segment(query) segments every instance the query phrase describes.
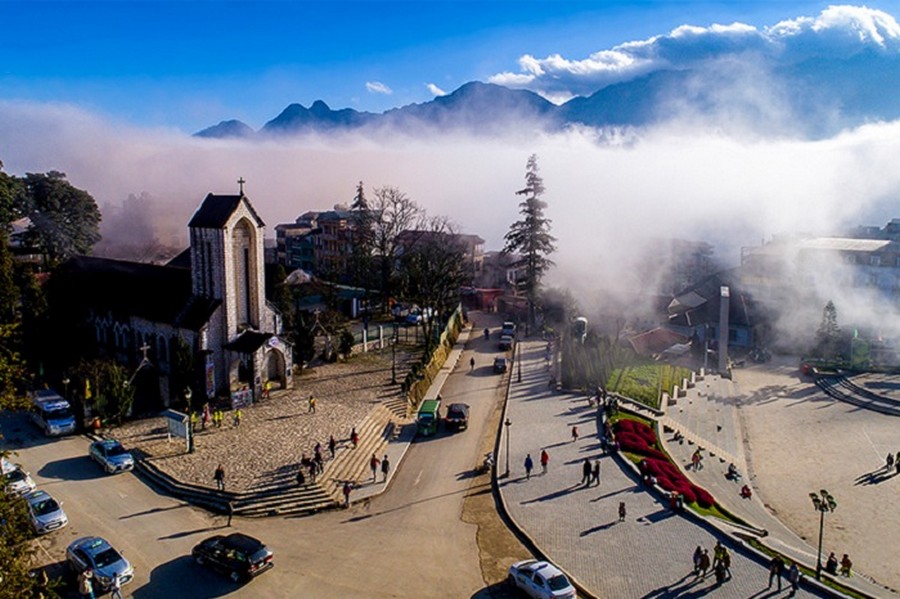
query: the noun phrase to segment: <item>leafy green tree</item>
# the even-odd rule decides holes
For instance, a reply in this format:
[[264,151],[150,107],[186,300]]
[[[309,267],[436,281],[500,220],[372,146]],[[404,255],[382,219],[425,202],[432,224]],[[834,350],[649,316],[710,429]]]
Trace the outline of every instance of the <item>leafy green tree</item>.
[[541,198],[545,191],[543,180],[538,173],[537,155],[531,155],[527,161],[525,178],[527,186],[515,194],[524,196],[524,200],[519,204],[522,219],[513,223],[505,236],[505,246],[502,253],[519,255],[519,259],[512,264],[523,271],[524,275],[517,283],[518,288],[525,294],[528,304],[528,322],[534,324],[535,305],[542,278],[553,263],[547,256],[555,251],[555,239],[550,233],[550,220],[543,215],[547,204]]
[[293,329],[294,309],[294,296],[290,287],[284,283],[288,277],[284,265],[278,264],[274,269],[271,283],[272,287],[272,302],[281,315],[282,319],[282,330],[288,332]]
[[374,224],[375,214],[371,209],[365,194],[363,183],[360,181],[357,187],[355,196],[351,205],[351,216],[350,225],[352,231],[350,241],[351,245],[350,249],[351,255],[347,263],[347,277],[351,285],[365,289],[367,297],[369,291],[377,282],[373,275],[375,263],[373,258],[374,242]]
[[78,370],[81,376],[91,381],[93,408],[94,414],[100,417],[103,421],[121,424],[125,417],[129,415],[135,398],[135,387],[129,383],[129,374],[127,370],[113,360],[105,359],[97,359],[82,363]]
[[840,351],[841,331],[838,324],[836,307],[830,299],[823,309],[822,319],[816,333],[815,340],[815,344],[812,353],[815,357],[827,359],[834,359],[839,357]]
[[19,290],[14,280],[14,271],[12,255],[9,249],[8,238],[5,226],[0,225],[0,323],[11,323],[16,321],[16,311],[19,298]]
[[33,268],[25,268],[19,272],[19,287],[21,291],[21,318],[23,337],[23,352],[27,363],[32,370],[40,370],[42,365],[47,365],[50,361],[47,349],[51,347],[54,342],[49,333],[50,329],[48,324],[49,312],[48,303],[43,289],[38,280]]
[[28,173],[24,180],[25,192],[25,204],[22,211],[30,218],[32,224],[31,235],[32,241],[45,252],[51,265],[56,264],[75,255],[87,254],[100,239],[99,227],[101,215],[94,198],[88,192],[76,188],[67,181],[64,174],[56,171],[51,171],[45,174]]
[[3,166],[2,160],[0,162],[0,224],[6,225],[21,216],[21,206],[24,195],[24,188],[21,181],[17,178],[2,172]]
[[308,313],[301,312],[296,316],[291,334],[291,339],[293,343],[293,363],[301,366],[311,361],[315,354],[315,339],[316,333],[314,320],[309,317]]
[[340,331],[339,340],[339,346],[338,350],[345,360],[349,358],[351,354],[355,340],[353,333],[345,328]]

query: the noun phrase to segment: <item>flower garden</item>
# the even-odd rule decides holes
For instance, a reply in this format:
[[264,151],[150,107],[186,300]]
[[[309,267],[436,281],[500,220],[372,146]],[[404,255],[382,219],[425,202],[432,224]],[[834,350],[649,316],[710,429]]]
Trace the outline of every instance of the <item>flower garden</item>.
[[677,466],[671,462],[669,456],[660,450],[656,434],[652,428],[644,422],[627,418],[623,418],[616,421],[612,427],[621,450],[640,457],[638,465],[642,475],[655,477],[658,485],[667,491],[679,493],[686,503],[692,503],[702,508],[709,509],[715,505],[715,500],[708,491],[690,482]]

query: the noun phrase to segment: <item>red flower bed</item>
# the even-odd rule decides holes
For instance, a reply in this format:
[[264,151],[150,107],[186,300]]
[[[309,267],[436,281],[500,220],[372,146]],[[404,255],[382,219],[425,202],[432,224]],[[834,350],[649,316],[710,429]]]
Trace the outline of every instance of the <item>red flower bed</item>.
[[633,420],[623,419],[616,422],[613,428],[620,448],[625,451],[639,455],[644,456],[639,465],[642,475],[647,475],[655,477],[658,485],[667,491],[680,493],[686,502],[691,503],[695,502],[702,507],[709,508],[713,506],[715,502],[712,496],[704,489],[690,482],[681,471],[669,460],[668,456],[656,448],[657,440],[655,433],[647,424]]

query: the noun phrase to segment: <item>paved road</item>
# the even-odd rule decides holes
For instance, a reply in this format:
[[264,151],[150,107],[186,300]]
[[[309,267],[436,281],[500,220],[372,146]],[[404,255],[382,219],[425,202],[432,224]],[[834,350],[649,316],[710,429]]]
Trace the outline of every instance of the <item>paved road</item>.
[[[222,578],[194,565],[189,557],[190,548],[201,539],[224,530],[224,520],[155,493],[131,473],[108,477],[86,458],[88,440],[78,437],[48,441],[19,418],[4,418],[0,424],[7,439],[21,441],[19,460],[36,476],[38,484],[63,500],[71,521],[70,528],[47,537],[48,561],[61,561],[66,543],[86,533],[105,536],[135,564],[136,579],[126,590],[135,597],[215,597],[229,595],[244,597],[469,597],[483,589],[474,526],[460,521],[464,495],[471,482],[471,469],[479,462],[479,442],[485,431],[485,420],[501,396],[501,378],[490,371],[497,340],[473,339],[442,390],[444,402],[461,401],[471,404],[470,430],[452,434],[442,430],[436,437],[412,443],[386,494],[353,505],[349,510],[331,512],[307,518],[235,519],[232,528],[262,538],[276,553],[276,568],[245,587],[236,587]],[[478,367],[471,373],[468,364],[474,354]]]

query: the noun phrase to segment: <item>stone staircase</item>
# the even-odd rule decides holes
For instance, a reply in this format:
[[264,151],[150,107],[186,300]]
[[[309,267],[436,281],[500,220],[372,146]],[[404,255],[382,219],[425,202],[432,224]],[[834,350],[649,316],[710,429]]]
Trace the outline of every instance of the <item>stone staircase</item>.
[[137,455],[135,471],[154,486],[167,493],[193,504],[221,513],[227,513],[227,503],[232,502],[235,515],[246,517],[262,517],[282,515],[306,515],[333,508],[343,503],[342,487],[345,480],[356,486],[372,477],[369,462],[373,452],[381,459],[387,445],[409,422],[403,409],[403,417],[399,417],[392,405],[377,404],[356,427],[360,439],[358,447],[352,448],[348,440],[338,445],[335,459],[325,462],[324,472],[317,477],[317,482],[298,486],[295,481],[296,467],[285,467],[284,472],[271,481],[244,492],[219,491],[203,486],[178,481],[156,467],[152,461]]

